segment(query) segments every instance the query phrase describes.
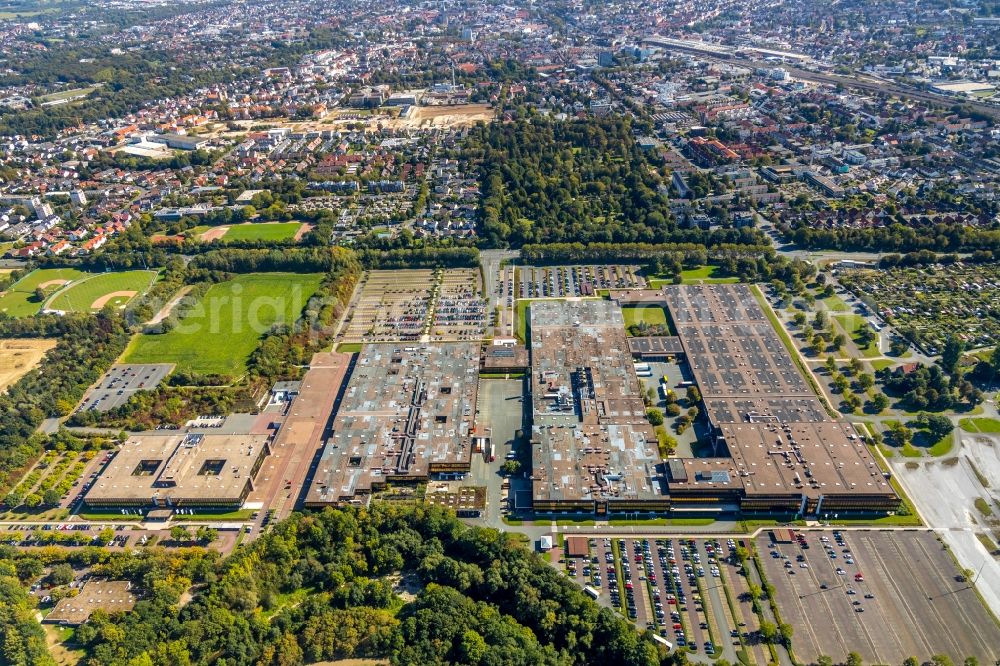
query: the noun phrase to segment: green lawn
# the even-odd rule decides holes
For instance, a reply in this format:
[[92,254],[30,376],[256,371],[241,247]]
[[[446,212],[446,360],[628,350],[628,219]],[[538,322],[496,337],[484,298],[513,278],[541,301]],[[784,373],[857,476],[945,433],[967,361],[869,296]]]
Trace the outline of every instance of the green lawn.
[[711,525],[715,522],[715,518],[702,518],[691,517],[687,518],[656,518],[631,520],[627,519],[609,519],[608,524],[612,526],[673,526],[680,527],[703,526]]
[[254,223],[234,225],[229,230],[222,238],[222,242],[259,241],[268,241],[279,242],[292,240],[301,226],[301,222],[290,222],[286,223]]
[[213,285],[198,304],[187,312],[173,330],[159,335],[144,334],[136,337],[126,352],[125,361],[133,363],[174,363],[179,371],[236,376],[246,371],[246,362],[264,334],[276,323],[291,323],[297,319],[310,297],[318,288],[323,278],[321,274],[264,273],[241,275],[230,281]]
[[666,313],[662,307],[623,307],[622,310],[626,329],[631,326],[642,322],[648,325],[654,325],[669,326],[666,315]]
[[933,456],[942,456],[948,454],[953,447],[954,442],[954,438],[953,434],[949,434],[940,439],[928,448],[928,453]]
[[69,89],[41,97],[43,102],[52,102],[70,99],[75,97],[88,95],[98,88],[95,86],[89,86],[91,87]]
[[531,301],[536,299],[521,299],[516,301],[516,337],[526,344],[528,341],[528,321],[530,305]]
[[871,365],[875,371],[879,371],[886,368],[892,367],[895,363],[894,361],[887,359],[876,359],[871,361]]
[[849,307],[838,295],[834,294],[821,300],[827,309],[834,312],[847,312],[851,311]]
[[[849,314],[832,315],[841,326],[846,334],[848,334],[857,345],[857,338],[859,332],[870,325],[865,318],[858,315]],[[861,354],[866,358],[873,358],[881,355],[876,337],[876,340],[867,346],[863,347],[858,345]]]
[[14,317],[26,317],[36,314],[41,308],[43,302],[35,300],[34,293],[36,288],[42,286],[47,296],[53,294],[63,286],[63,282],[69,283],[80,279],[88,274],[75,269],[61,268],[59,269],[41,269],[33,271],[14,284],[0,299],[0,311]]
[[121,308],[134,297],[143,293],[151,286],[157,275],[157,271],[147,270],[129,271],[97,274],[78,281],[54,295],[46,304],[46,308],[68,312],[88,312],[101,309],[99,299],[117,293],[114,297],[104,303],[103,307]]
[[359,353],[362,351],[363,343],[340,343],[335,350],[339,353]]
[[[720,267],[715,265],[707,265],[692,269],[682,270],[680,276],[683,284],[728,284],[737,283],[740,281],[738,277],[731,277],[722,276]],[[672,278],[665,278],[661,276],[651,276],[649,281],[651,289],[675,283]]]
[[981,417],[979,418],[963,418],[959,421],[961,429],[967,432],[974,433],[1000,433],[1000,420],[987,417]]

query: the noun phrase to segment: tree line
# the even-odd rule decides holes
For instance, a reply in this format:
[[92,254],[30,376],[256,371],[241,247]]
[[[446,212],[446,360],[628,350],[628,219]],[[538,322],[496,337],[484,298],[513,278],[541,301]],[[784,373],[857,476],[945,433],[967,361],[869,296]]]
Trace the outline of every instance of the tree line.
[[792,226],[781,224],[778,229],[792,242],[809,249],[832,249],[836,250],[905,253],[926,250],[938,252],[973,252],[979,250],[1000,251],[1000,229],[988,229],[955,224],[938,224],[918,228],[893,223],[885,227],[818,229],[806,225]]

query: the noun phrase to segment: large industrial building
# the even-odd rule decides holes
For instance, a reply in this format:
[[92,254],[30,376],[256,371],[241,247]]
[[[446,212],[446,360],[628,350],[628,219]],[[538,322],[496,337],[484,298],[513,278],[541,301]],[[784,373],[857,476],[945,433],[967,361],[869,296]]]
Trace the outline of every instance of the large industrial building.
[[646,418],[641,383],[636,375],[626,341],[621,310],[615,302],[600,300],[536,301],[530,307],[531,352],[532,450],[532,501],[535,511],[583,511],[604,514],[615,511],[662,511],[669,508],[663,464],[660,459],[656,435]]
[[308,506],[365,502],[371,494],[391,482],[421,482],[436,476],[464,475],[471,468],[472,434],[478,387],[480,354],[479,343],[463,342],[428,345],[372,344],[364,347],[353,370],[304,503]]
[[239,508],[253,488],[253,481],[269,451],[267,435],[190,434],[148,434],[129,437],[86,494],[84,501],[88,507],[214,507]]
[[[609,301],[542,301],[531,304],[531,390],[534,422],[532,448],[534,509],[539,512],[629,512],[674,509],[754,512],[811,515],[839,512],[885,513],[898,509],[900,501],[873,457],[850,424],[833,420],[813,393],[747,285],[669,286],[659,291],[619,292]],[[713,457],[660,460],[654,430],[646,423],[641,384],[632,364],[632,359],[684,358],[701,392],[714,446]],[[677,337],[626,340],[618,300],[667,308],[677,332]]]

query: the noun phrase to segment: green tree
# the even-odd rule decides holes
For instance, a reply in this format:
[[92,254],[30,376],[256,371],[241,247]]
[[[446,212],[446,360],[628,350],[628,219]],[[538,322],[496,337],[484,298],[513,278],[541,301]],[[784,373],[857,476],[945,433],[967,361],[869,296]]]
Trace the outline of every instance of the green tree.
[[851,651],[848,655],[846,663],[847,666],[862,666],[863,663],[863,659],[859,653]]
[[772,622],[764,620],[766,621],[761,621],[759,630],[762,641],[766,643],[773,643],[777,642],[778,636],[778,627]]
[[881,413],[889,406],[889,398],[882,392],[876,392],[874,396],[870,400],[872,407],[876,413]]
[[72,567],[68,564],[64,563],[60,563],[53,566],[48,576],[48,580],[54,585],[66,585],[73,581],[74,577],[74,573]]
[[60,502],[61,498],[60,492],[54,488],[49,488],[44,491],[42,495],[42,503],[49,506],[55,506]]
[[960,360],[965,348],[964,343],[955,336],[951,334],[946,341],[943,348],[940,361],[940,365],[945,372],[951,375],[955,375]]
[[646,417],[650,424],[654,426],[661,426],[664,422],[664,415],[660,410],[654,407],[651,407],[646,410]]
[[218,530],[207,526],[199,526],[196,531],[196,539],[198,542],[206,545],[215,542],[218,538]]
[[187,526],[181,525],[175,525],[170,528],[171,539],[176,542],[181,543],[190,541],[190,534]]
[[699,404],[702,398],[699,390],[697,386],[688,386],[686,393],[686,397],[689,404],[694,405]]
[[513,460],[507,460],[502,464],[501,469],[502,473],[508,476],[512,476],[516,474],[520,471],[521,467],[520,461],[511,459]]

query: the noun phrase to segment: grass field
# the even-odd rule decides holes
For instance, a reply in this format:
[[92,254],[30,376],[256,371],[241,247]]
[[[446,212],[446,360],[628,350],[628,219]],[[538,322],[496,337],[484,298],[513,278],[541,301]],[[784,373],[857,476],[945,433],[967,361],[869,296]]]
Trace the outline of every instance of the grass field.
[[847,312],[851,311],[849,307],[838,295],[834,294],[826,298],[825,298],[820,301],[828,310],[835,312]]
[[[697,268],[684,270],[681,271],[680,275],[683,284],[730,284],[739,282],[739,278],[735,277],[725,277],[721,275],[720,267],[715,265],[706,265]],[[649,280],[651,288],[657,288],[664,285],[674,284],[674,280],[670,278],[653,277]]]
[[272,241],[279,242],[293,239],[301,226],[301,222],[290,222],[286,223],[256,223],[235,225],[230,228],[223,238],[223,242],[256,241]]
[[862,355],[866,358],[873,358],[881,355],[877,340],[868,345],[863,347],[857,343],[858,333],[865,328],[870,326],[866,319],[858,315],[850,314],[838,314],[833,316],[843,329],[845,333],[851,337],[857,345]]
[[98,88],[95,85],[90,87],[70,89],[46,95],[41,98],[44,102],[53,102],[65,100],[81,96],[86,96]]
[[665,310],[660,307],[623,307],[622,310],[626,329],[634,324],[644,323],[651,325],[669,326]]
[[979,418],[962,418],[959,423],[962,430],[972,433],[1000,433],[1000,420],[987,417]]
[[318,288],[323,278],[320,274],[265,273],[241,275],[230,281],[213,285],[198,305],[188,311],[173,330],[159,335],[143,334],[135,338],[126,353],[125,361],[132,363],[174,363],[179,371],[236,376],[246,371],[246,362],[261,338],[276,323],[289,323],[297,319],[309,298]]
[[302,226],[302,222],[263,222],[259,223],[246,223],[223,227],[211,227],[203,225],[194,227],[184,233],[187,237],[201,240],[207,242],[215,241],[223,243],[249,241],[261,241],[282,242],[292,240]]
[[97,274],[80,280],[56,293],[46,304],[47,309],[69,312],[87,312],[99,310],[105,307],[120,308],[127,304],[131,299],[147,290],[152,284],[157,275],[156,271],[137,270],[131,271]]
[[0,311],[14,317],[26,317],[36,314],[41,308],[42,302],[35,300],[34,293],[36,288],[41,287],[48,297],[64,285],[88,275],[75,269],[62,268],[60,269],[41,269],[33,271],[14,284],[0,299]]

